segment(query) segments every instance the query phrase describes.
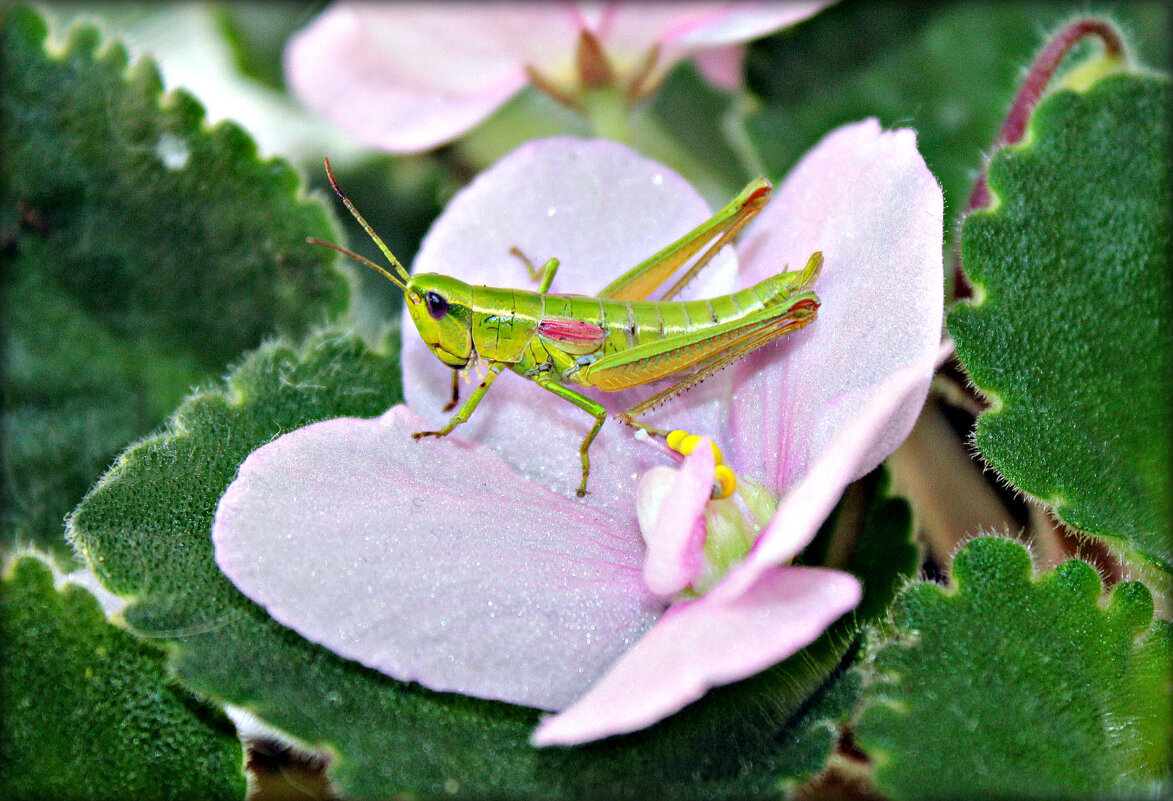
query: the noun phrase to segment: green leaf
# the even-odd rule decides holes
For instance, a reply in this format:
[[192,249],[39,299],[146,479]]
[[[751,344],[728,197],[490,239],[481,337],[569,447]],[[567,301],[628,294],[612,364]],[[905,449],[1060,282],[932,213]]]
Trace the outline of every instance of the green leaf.
[[318,420],[342,415],[375,416],[399,400],[397,360],[368,351],[352,336],[321,334],[296,351],[284,345],[268,345],[245,361],[220,389],[206,391],[184,402],[166,431],[131,448],[71,517],[71,536],[106,586],[133,601],[124,614],[132,630],[171,647],[175,672],[195,690],[243,707],[304,743],[328,749],[335,756],[330,777],[347,797],[384,798],[399,794],[579,798],[646,796],[700,798],[775,796],[782,783],[792,784],[820,770],[834,741],[833,730],[856,698],[855,683],[834,672],[848,643],[837,641],[818,660],[797,658],[755,678],[722,688],[652,729],[578,749],[532,749],[527,741],[540,715],[535,710],[424,690],[347,661],[285,629],[238,592],[216,568],[209,531],[218,502],[247,453],[283,432]]
[[1072,526],[1135,549],[1167,570],[1173,570],[1173,453],[1168,435],[1173,423],[1173,352],[1170,347],[1173,300],[1170,284],[1170,81],[1152,75],[1120,75],[1099,81],[1086,92],[1056,91],[1035,109],[1025,144],[1001,149],[990,163],[989,182],[996,199],[994,207],[968,216],[963,229],[962,256],[976,298],[952,309],[948,321],[960,361],[992,406],[978,421],[975,441],[983,456],[1012,484],[1054,508],[1057,515]]
[[895,635],[876,652],[855,739],[872,760],[880,791],[896,799],[955,797],[1154,797],[1161,781],[1168,779],[1171,723],[1169,690],[1173,629],[1167,621],[1153,621],[1153,598],[1140,582],[1119,583],[1101,605],[1102,583],[1093,567],[1074,559],[1043,575],[1032,575],[1030,559],[1023,546],[1005,538],[973,540],[953,561],[954,592],[923,582],[902,591],[894,607]]
[[0,687],[0,795],[9,800],[54,798],[121,799],[244,799],[246,788],[241,745],[230,722],[221,712],[193,698],[166,676],[165,653],[108,623],[95,597],[75,584],[56,591],[50,567],[35,557],[25,556],[10,562],[0,585]]
[[720,208],[758,172],[748,170],[731,140],[739,135],[739,117],[745,96],[715,88],[702,77],[694,64],[686,61],[671,69],[655,94],[634,108],[628,118],[630,143],[640,152],[674,169],[689,181],[713,208]]
[[0,234],[6,257],[2,306],[7,327],[4,393],[4,543],[34,541],[65,557],[61,521],[122,447],[160,423],[193,384],[222,371],[229,360],[276,332],[298,333],[344,307],[347,289],[333,253],[305,245],[307,234],[332,239],[336,232],[325,206],[306,197],[294,169],[280,160],[259,160],[251,138],[230,122],[207,128],[200,103],[180,91],[162,97],[158,71],[146,60],[129,67],[122,45],[102,42],[94,27],[74,27],[61,52],[47,53],[45,20],[25,5],[7,5],[0,13],[0,150],[6,158],[0,189]]
[[[784,176],[803,153],[836,126],[874,115],[886,128],[911,127],[917,131],[918,148],[943,187],[947,227],[963,208],[985,153],[993,142],[1027,64],[1042,45],[1040,31],[1066,22],[1074,11],[1066,5],[1046,2],[959,1],[924,3],[914,0],[880,3],[869,0],[841,0],[795,28],[751,45],[746,62],[748,86],[761,95],[763,107],[746,119],[746,133],[758,151],[768,177]],[[1168,64],[1170,15],[1168,4],[1128,2],[1106,8],[1132,36],[1141,58],[1153,64]]]

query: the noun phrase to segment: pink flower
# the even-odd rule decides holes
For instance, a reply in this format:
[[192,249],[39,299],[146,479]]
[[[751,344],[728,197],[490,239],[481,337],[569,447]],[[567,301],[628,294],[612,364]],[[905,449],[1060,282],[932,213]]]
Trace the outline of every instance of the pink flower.
[[698,64],[718,86],[736,85],[740,71],[740,44],[803,20],[829,1],[782,2],[602,3],[335,3],[292,40],[287,55],[288,84],[298,97],[368,145],[397,153],[417,152],[438,146],[467,132],[529,83],[535,84],[567,104],[577,105],[584,92],[604,87],[617,90],[633,102],[653,91],[671,67],[685,58],[698,57]]
[[[737,559],[701,581],[707,563],[696,522],[708,512],[713,455],[703,446],[686,459],[679,473],[664,473],[665,455],[609,420],[592,447],[591,495],[578,501],[578,446],[591,421],[583,412],[514,374],[498,378],[471,420],[446,439],[413,442],[409,434],[442,423],[451,377],[403,320],[405,403],[376,420],[335,419],[289,433],[251,454],[221,501],[213,531],[217,563],[243,592],[304,637],[406,682],[554,711],[535,732],[534,744],[574,744],[639,729],[675,712],[711,687],[747,677],[798,651],[859,600],[859,583],[849,573],[788,565],[812,537],[846,485],[878,465],[905,438],[924,400],[940,337],[942,306],[942,194],[917,152],[912,131],[883,132],[871,120],[835,130],[807,155],[744,234],[735,255],[730,248],[688,290],[695,297],[718,295],[824,253],[824,269],[815,287],[823,302],[816,322],[743,360],[643,418],[662,428],[682,428],[714,437],[743,482],[763,525]],[[503,159],[456,196],[423,242],[415,271],[444,272],[474,283],[521,288],[532,283],[509,248],[517,246],[536,263],[555,255],[563,261],[552,291],[590,293],[711,214],[680,176],[612,141],[555,139],[530,142]],[[648,395],[646,389],[596,396],[615,412]]]

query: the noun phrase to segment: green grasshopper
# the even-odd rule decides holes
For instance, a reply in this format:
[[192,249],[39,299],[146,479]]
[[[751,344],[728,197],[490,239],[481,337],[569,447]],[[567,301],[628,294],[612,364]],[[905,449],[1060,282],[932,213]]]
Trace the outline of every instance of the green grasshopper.
[[[493,382],[505,367],[592,415],[596,421],[580,445],[582,480],[576,494],[584,496],[590,469],[588,449],[608,416],[604,406],[568,385],[616,391],[675,376],[676,383],[616,416],[621,422],[664,438],[668,433],[635,419],[737,360],[814,320],[821,302],[811,288],[822,267],[822,252],[814,252],[802,271],[785,271],[738,292],[705,300],[671,301],[696,275],[768,203],[772,186],[763,178],[756,179],[716,215],[614,280],[595,297],[547,293],[560,263],[553,257],[538,269],[515,247],[511,252],[522,259],[539,285],[536,291],[474,286],[443,274],[409,274],[340,189],[327,158],[325,167],[334,191],[392,265],[394,272],[336,245],[312,238],[308,241],[330,247],[381,273],[403,290],[409,313],[422,339],[440,361],[453,369],[453,399],[444,410],[454,408],[458,400],[457,375],[480,357],[487,361],[488,373],[443,429],[413,433],[414,438],[445,436],[469,418]],[[703,253],[658,302],[645,299],[707,245]]]

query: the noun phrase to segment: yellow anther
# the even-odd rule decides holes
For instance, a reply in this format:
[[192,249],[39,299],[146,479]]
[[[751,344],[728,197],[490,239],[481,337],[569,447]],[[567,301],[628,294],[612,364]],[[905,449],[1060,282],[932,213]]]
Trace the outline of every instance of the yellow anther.
[[[680,430],[672,430],[666,437],[667,445],[673,450],[684,455],[690,454],[701,441],[702,437]],[[719,447],[710,440],[716,466],[722,464],[723,456]]]
[[714,485],[712,496],[715,499],[722,499],[730,497],[736,489],[736,477],[733,471],[728,467],[722,464],[718,464],[715,470],[714,481]]
[[[694,434],[688,436],[681,442],[676,450],[685,455],[689,454],[695,449],[702,439],[700,436]],[[710,440],[714,456],[715,463],[719,465],[722,463],[722,454],[718,446]]]

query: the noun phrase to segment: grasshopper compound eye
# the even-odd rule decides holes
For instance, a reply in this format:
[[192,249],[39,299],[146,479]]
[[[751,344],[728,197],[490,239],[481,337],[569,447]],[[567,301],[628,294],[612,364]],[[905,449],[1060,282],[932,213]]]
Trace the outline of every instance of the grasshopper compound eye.
[[439,320],[447,314],[449,307],[448,301],[441,295],[433,291],[428,291],[425,295],[425,302],[428,313],[434,320]]

